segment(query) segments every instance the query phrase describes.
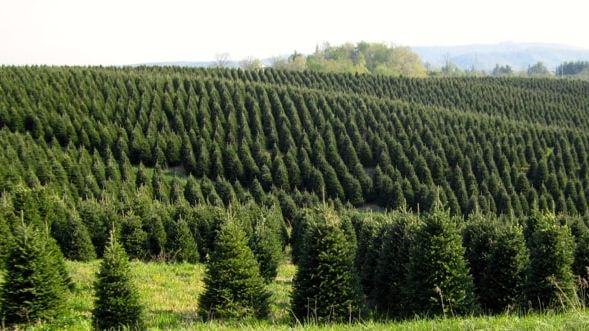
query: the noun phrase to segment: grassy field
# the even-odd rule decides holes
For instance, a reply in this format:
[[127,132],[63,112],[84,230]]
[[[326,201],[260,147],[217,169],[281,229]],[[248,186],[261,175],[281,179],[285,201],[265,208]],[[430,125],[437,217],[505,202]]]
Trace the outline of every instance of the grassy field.
[[[273,296],[272,314],[268,321],[234,322],[229,324],[220,322],[206,323],[198,321],[196,313],[198,295],[203,291],[202,279],[204,272],[204,265],[148,263],[133,262],[132,267],[136,283],[146,307],[146,320],[149,330],[281,330],[302,329],[304,327],[290,324],[289,307],[289,296],[291,288],[291,281],[296,268],[291,264],[285,263],[280,268],[278,277],[270,286]],[[381,323],[369,321],[363,323],[348,325],[330,325],[326,326],[310,325],[305,326],[304,330],[348,330],[352,329],[363,330],[584,330],[589,329],[589,311],[584,310],[558,314],[538,314],[522,316],[504,315],[488,317],[455,318]],[[93,295],[92,286],[99,261],[88,263],[67,262],[67,264],[77,288],[68,298],[68,313],[61,318],[48,323],[32,326],[29,330],[90,330],[90,314],[93,303]]]

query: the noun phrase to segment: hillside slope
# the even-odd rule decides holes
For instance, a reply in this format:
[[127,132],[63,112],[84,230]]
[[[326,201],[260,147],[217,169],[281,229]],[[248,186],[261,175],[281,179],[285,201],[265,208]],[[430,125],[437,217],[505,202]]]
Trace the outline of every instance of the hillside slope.
[[[589,86],[588,82],[520,79],[416,79],[307,72],[255,71],[173,68],[116,68],[0,67],[0,126],[1,154],[0,189],[9,193],[23,183],[31,188],[41,185],[73,198],[92,199],[134,191],[138,185],[146,185],[166,203],[186,182],[185,173],[197,178],[204,199],[215,202],[215,194],[226,204],[265,192],[290,195],[298,203],[312,203],[323,196],[358,206],[375,203],[383,207],[429,210],[436,195],[456,214],[468,214],[475,210],[524,215],[535,206],[564,213],[586,213],[589,190]],[[183,176],[136,179],[136,169],[157,167],[155,174],[167,171]]]

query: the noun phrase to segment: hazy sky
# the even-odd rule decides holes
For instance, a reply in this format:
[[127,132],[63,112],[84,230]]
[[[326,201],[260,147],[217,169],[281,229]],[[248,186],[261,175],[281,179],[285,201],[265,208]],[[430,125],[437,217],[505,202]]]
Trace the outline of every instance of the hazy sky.
[[249,55],[262,58],[291,53],[295,50],[305,53],[313,52],[315,45],[328,41],[333,44],[362,40],[414,46],[423,45],[448,45],[507,41],[560,43],[589,48],[589,0],[532,1],[528,0],[421,0],[397,1],[357,0],[353,1],[291,0],[192,1],[184,0],[0,0],[0,64],[129,64],[162,61],[180,61],[212,60],[217,53],[229,53],[235,61]]

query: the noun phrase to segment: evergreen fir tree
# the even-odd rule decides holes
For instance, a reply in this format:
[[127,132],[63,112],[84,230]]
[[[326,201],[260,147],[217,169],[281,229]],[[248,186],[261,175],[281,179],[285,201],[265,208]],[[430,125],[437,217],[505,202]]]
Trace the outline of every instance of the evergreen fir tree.
[[53,236],[59,245],[64,256],[68,259],[78,261],[89,261],[96,258],[96,252],[87,229],[77,214],[68,214],[65,220],[58,220],[54,222],[51,227],[51,231]]
[[269,167],[265,164],[260,168],[260,177],[259,179],[262,186],[264,190],[269,191],[273,183],[273,181],[272,174]]
[[171,220],[167,223],[166,230],[168,241],[167,239],[166,249],[168,257],[171,261],[195,263],[199,261],[199,255],[197,245],[188,225],[184,219],[181,218],[177,220]]
[[184,196],[189,203],[194,206],[196,204],[204,202],[204,198],[199,185],[198,184],[198,183],[193,176],[189,176],[184,189]]
[[255,178],[252,182],[250,189],[250,191],[256,203],[260,204],[264,201],[265,197],[265,192],[257,178]]
[[214,249],[207,264],[207,269],[204,281],[205,291],[199,298],[199,313],[202,318],[207,320],[214,319],[230,319],[254,317],[265,318],[269,312],[269,301],[270,293],[266,290],[264,281],[260,274],[259,266],[252,252],[248,246],[245,233],[233,219],[229,218],[222,226],[217,237]]
[[[184,162],[185,166],[189,172],[194,172],[195,177],[200,178],[206,176],[210,173],[210,158],[208,146],[205,141],[202,137],[199,141],[198,146],[199,147],[197,151],[196,158],[194,153],[191,148],[186,148],[188,155],[184,156]],[[185,148],[184,145],[183,143],[183,148]],[[195,160],[198,159],[198,162]]]
[[130,267],[127,256],[124,249],[117,241],[113,233],[111,231],[111,237],[104,254],[100,269],[96,276],[96,281],[94,285],[96,299],[92,313],[92,317],[93,325],[99,330],[128,328],[135,329],[144,329],[143,316],[143,307],[140,302],[138,292],[133,283]]
[[[143,230],[146,234],[145,245],[146,253],[152,258],[159,258],[164,251],[167,241],[167,237],[162,218],[168,218],[167,212],[161,213],[158,211],[150,211],[150,215],[144,217],[145,221],[143,225]],[[156,206],[161,208],[160,204],[156,205]]]
[[278,235],[267,223],[265,219],[263,219],[258,221],[254,228],[253,234],[250,238],[249,245],[253,252],[260,266],[260,272],[262,276],[267,283],[271,282],[277,275],[278,267],[282,258],[282,249],[280,239]]
[[287,169],[281,156],[280,155],[276,155],[272,164],[272,171],[273,185],[281,189],[289,191],[289,179]]
[[172,180],[171,185],[169,197],[170,197],[170,203],[172,204],[176,204],[180,203],[184,200],[184,188],[179,178],[175,176]]
[[167,195],[168,190],[161,167],[157,164],[152,177],[151,182],[151,187],[152,185],[154,199],[164,203],[168,201],[168,193]]
[[26,224],[33,224],[37,226],[42,227],[43,223],[40,216],[38,206],[38,201],[36,201],[36,197],[33,191],[19,184],[14,189],[12,193],[13,203],[13,207],[16,214],[21,214]]
[[207,203],[216,206],[222,206],[223,202],[220,197],[215,188],[215,186],[211,180],[207,178],[206,178],[202,180],[201,187],[202,193],[204,198]]
[[576,243],[575,258],[573,266],[573,271],[575,275],[585,279],[589,279],[589,230],[583,219],[579,217],[573,217],[568,223],[570,227]]
[[292,261],[297,267],[302,259],[304,244],[304,238],[309,228],[309,223],[313,221],[310,216],[308,210],[297,210],[292,219],[292,233],[290,238]]
[[140,188],[141,186],[145,186],[149,184],[150,183],[148,175],[147,175],[144,167],[143,164],[140,164],[136,174],[136,181],[135,183],[137,188]]
[[567,222],[575,239],[576,247],[574,256],[573,271],[577,281],[577,293],[582,304],[586,306],[589,301],[589,230],[583,219],[580,217],[571,217]]
[[523,288],[523,283],[528,260],[528,254],[522,230],[518,225],[501,222],[490,216],[483,216],[479,214],[473,214],[469,220],[464,231],[463,237],[466,253],[474,280],[475,292],[482,309],[487,312],[500,313],[505,311],[519,302]]
[[379,221],[378,218],[371,215],[371,217],[367,217],[362,220],[357,233],[357,250],[355,262],[363,292],[366,294],[370,294],[374,287],[374,282],[375,270],[381,249],[382,239],[382,234],[383,222]]
[[5,215],[1,212],[4,211],[0,209],[0,270],[3,270],[5,265],[5,260],[8,254],[13,243],[13,235]]
[[526,273],[525,292],[528,303],[532,308],[539,309],[551,308],[556,309],[562,309],[573,305],[575,296],[575,287],[572,267],[574,262],[575,244],[571,231],[566,225],[559,224],[554,215],[545,214],[535,211],[528,221],[527,233],[528,237],[527,244],[530,251],[530,261]]
[[147,235],[143,228],[141,220],[138,216],[131,214],[123,217],[121,229],[121,243],[131,259],[142,259],[145,255],[145,246],[147,238]]
[[231,184],[231,183],[226,180],[221,178],[217,178],[217,179],[214,186],[215,186],[215,190],[220,198],[222,202],[225,206],[230,206],[236,199],[235,193]]
[[324,207],[316,212],[317,221],[309,223],[309,228],[305,237],[302,257],[297,272],[293,281],[293,291],[291,299],[294,316],[300,321],[334,322],[341,321],[347,321],[357,317],[360,309],[360,298],[361,292],[354,266],[355,250],[350,244],[341,228],[341,221],[332,209]]
[[411,250],[408,266],[407,283],[403,289],[404,302],[410,313],[429,316],[434,315],[441,315],[470,314],[475,308],[475,299],[473,291],[473,281],[464,257],[465,250],[462,244],[462,238],[456,220],[451,218],[448,212],[436,207],[434,211],[424,217],[424,223],[416,233],[415,242]]
[[69,278],[64,267],[63,258],[54,240],[45,232],[28,225],[22,224],[15,229],[14,240],[6,259],[6,268],[1,289],[1,302],[0,311],[3,323],[9,325],[34,322],[53,318],[64,312],[65,296],[69,282]]
[[419,221],[416,217],[408,213],[402,213],[397,215],[393,215],[393,221],[385,225],[382,236],[382,244],[380,248],[377,264],[375,268],[374,283],[374,287],[370,296],[379,311],[386,315],[396,317],[402,317],[406,312],[403,300],[403,288],[407,283],[407,268],[409,261],[412,246],[414,245],[415,236],[420,226]]

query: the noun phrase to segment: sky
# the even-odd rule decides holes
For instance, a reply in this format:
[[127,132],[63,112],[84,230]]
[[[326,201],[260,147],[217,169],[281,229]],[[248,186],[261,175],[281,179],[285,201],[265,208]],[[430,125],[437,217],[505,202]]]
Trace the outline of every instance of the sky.
[[228,53],[233,61],[249,56],[265,58],[288,54],[296,50],[303,53],[311,53],[317,45],[327,42],[334,44],[359,41],[382,42],[406,46],[428,46],[496,43],[504,41],[558,43],[589,49],[589,23],[587,19],[589,0],[560,0],[556,1],[530,0],[434,0],[385,1],[371,0],[340,1],[324,0],[191,0],[0,0],[0,64],[17,64],[116,65],[171,61],[207,61],[215,59],[217,54]]

